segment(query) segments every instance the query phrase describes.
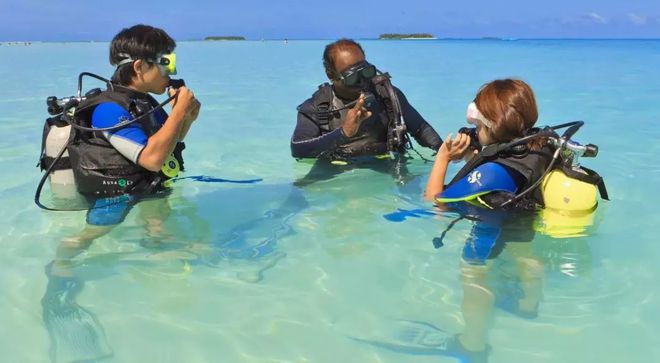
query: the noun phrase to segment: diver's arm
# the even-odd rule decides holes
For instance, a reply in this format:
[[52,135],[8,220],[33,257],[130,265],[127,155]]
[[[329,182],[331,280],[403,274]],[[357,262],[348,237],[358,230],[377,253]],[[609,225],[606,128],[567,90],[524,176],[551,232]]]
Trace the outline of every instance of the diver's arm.
[[186,117],[195,105],[195,99],[193,93],[186,86],[178,88],[178,95],[172,109],[171,113],[163,125],[158,131],[148,138],[147,144],[141,152],[137,160],[137,164],[148,170],[155,172],[160,170],[165,160],[173,151],[180,138],[181,132],[186,121]]
[[434,164],[428,179],[426,188],[424,194],[424,199],[430,201],[434,201],[436,196],[441,193],[444,189],[444,184],[446,176],[446,172],[450,161],[446,153],[442,153],[438,152],[436,156]]
[[334,150],[347,139],[343,132],[343,128],[339,128],[321,136],[321,129],[309,117],[304,114],[299,112],[298,114],[297,125],[291,140],[291,153],[294,158],[314,158],[324,153],[330,152]]
[[365,101],[365,94],[361,94],[353,107],[347,111],[341,127],[322,136],[319,126],[303,113],[299,111],[298,116],[297,126],[291,141],[291,146],[292,156],[296,158],[302,158],[317,157],[325,153],[330,152],[336,149],[338,145],[345,143],[358,132],[361,123],[373,115],[364,107]]
[[163,126],[154,134],[148,138],[147,144],[138,157],[137,164],[150,171],[156,172],[160,170],[166,158],[173,152],[174,148],[179,140],[181,131],[185,123],[184,117],[185,113],[183,109],[173,109]]
[[470,140],[469,136],[464,134],[459,133],[453,140],[451,134],[448,135],[445,141],[439,149],[430,175],[427,184],[424,194],[424,199],[434,201],[437,195],[443,192],[448,164],[452,160],[458,160],[462,158],[468,148]]
[[180,131],[178,141],[183,142],[189,130],[191,125],[194,120],[187,120],[189,121],[185,121]]
[[438,134],[433,128],[408,101],[404,94],[399,90],[395,88],[400,103],[402,115],[406,124],[408,131],[419,144],[430,149],[437,151],[440,147],[442,143],[442,140]]
[[[132,162],[137,163],[138,158],[147,143],[148,137],[142,127],[136,123],[115,130],[107,131],[103,131],[102,133],[106,140],[123,156]],[[113,102],[103,102],[96,107],[92,115],[91,120],[92,127],[97,128],[106,128],[115,126],[124,120],[129,120],[133,117],[129,112],[118,104]]]
[[197,119],[201,105],[197,100],[195,100],[196,105],[194,110],[188,115],[187,114],[186,120],[185,120],[179,135],[179,141],[183,141],[185,138],[193,122]]
[[[201,107],[201,103],[195,98],[192,106],[187,112],[184,118],[185,120],[179,135],[179,141],[183,141],[185,138],[192,124],[197,118],[199,114]],[[176,92],[174,89],[170,89],[168,93],[171,97]],[[173,105],[177,103],[173,101]]]

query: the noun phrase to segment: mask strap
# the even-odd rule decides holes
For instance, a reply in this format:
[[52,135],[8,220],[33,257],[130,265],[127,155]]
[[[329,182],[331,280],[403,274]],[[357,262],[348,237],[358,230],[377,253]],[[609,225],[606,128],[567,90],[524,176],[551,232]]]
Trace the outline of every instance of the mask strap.
[[117,54],[121,57],[124,57],[124,59],[123,59],[117,63],[117,66],[118,68],[126,64],[127,64],[131,63],[135,61],[129,54],[123,53],[121,53]]

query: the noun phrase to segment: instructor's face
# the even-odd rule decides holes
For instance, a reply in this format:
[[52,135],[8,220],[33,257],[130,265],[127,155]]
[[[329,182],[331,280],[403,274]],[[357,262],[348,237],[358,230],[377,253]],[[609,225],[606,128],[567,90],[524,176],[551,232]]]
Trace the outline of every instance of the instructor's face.
[[354,99],[358,98],[361,92],[361,87],[349,87],[345,86],[343,81],[339,77],[340,74],[356,64],[365,61],[365,57],[359,49],[355,47],[349,47],[340,49],[333,54],[333,58],[336,72],[333,74],[328,74],[328,76],[333,83],[336,92],[341,98]]

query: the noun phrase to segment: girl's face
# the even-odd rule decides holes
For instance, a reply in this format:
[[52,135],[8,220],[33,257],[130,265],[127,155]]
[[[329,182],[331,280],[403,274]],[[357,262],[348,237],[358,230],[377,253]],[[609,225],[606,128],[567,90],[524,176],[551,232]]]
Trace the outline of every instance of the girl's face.
[[478,138],[481,145],[486,146],[493,143],[494,141],[489,129],[483,122],[479,121],[476,124]]

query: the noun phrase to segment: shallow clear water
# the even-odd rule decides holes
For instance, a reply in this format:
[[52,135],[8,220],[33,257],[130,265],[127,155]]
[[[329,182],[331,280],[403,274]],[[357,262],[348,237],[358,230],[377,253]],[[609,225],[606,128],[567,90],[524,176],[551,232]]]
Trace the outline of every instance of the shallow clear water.
[[[382,217],[395,211],[430,208],[419,197],[430,166],[415,158],[408,166],[411,176],[401,184],[388,173],[365,168],[350,170],[332,179],[300,187],[292,183],[309,172],[312,163],[298,163],[289,156],[289,139],[295,123],[295,106],[309,96],[325,78],[320,61],[325,41],[193,43],[178,44],[179,71],[204,105],[201,115],[188,136],[187,174],[232,179],[264,179],[254,184],[205,183],[188,180],[178,182],[168,203],[173,211],[165,224],[168,236],[159,242],[148,241],[136,207],[126,221],[73,260],[72,279],[60,281],[60,296],[47,289],[45,266],[53,260],[59,242],[84,227],[84,212],[42,212],[31,201],[40,176],[36,164],[47,95],[72,96],[78,72],[85,70],[108,76],[107,43],[35,43],[30,46],[0,45],[0,114],[1,205],[0,348],[4,360],[14,362],[62,361],[107,356],[107,361],[223,362],[451,362],[457,359],[417,351],[424,339],[435,341],[463,330],[460,251],[472,225],[462,220],[448,232],[442,248],[432,244],[454,217],[421,215],[397,224]],[[658,220],[659,153],[660,41],[545,41],[363,41],[369,60],[390,73],[411,102],[443,136],[463,126],[465,108],[483,82],[512,75],[527,80],[536,91],[543,125],[583,118],[587,122],[575,139],[600,145],[600,155],[584,163],[605,177],[612,201],[601,203],[587,237],[557,240],[537,234],[530,250],[542,267],[542,298],[537,319],[527,320],[495,308],[488,330],[489,362],[650,362],[660,360],[660,286],[658,282],[660,250],[655,233]],[[505,250],[491,271],[511,269],[510,253]],[[404,346],[390,350],[377,343]]]

